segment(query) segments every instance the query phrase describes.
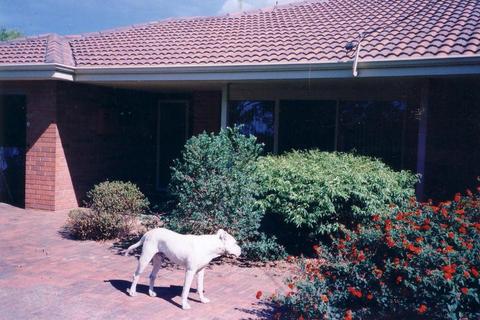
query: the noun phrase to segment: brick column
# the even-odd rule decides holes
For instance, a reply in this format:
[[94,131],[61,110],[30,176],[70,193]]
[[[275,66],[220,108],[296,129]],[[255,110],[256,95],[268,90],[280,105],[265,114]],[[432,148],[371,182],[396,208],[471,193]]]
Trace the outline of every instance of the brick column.
[[25,188],[25,207],[29,208],[53,211],[77,207],[77,202],[64,153],[57,125],[57,84],[53,82],[36,82],[28,84],[27,99],[27,142]]

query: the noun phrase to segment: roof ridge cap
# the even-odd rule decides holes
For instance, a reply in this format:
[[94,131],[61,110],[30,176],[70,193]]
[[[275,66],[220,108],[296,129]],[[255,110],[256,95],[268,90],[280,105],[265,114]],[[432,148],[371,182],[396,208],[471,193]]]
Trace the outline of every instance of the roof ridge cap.
[[58,34],[52,33],[47,38],[47,43],[45,55],[45,63],[56,63],[71,66],[75,66],[74,62],[73,55],[69,41],[65,37]]

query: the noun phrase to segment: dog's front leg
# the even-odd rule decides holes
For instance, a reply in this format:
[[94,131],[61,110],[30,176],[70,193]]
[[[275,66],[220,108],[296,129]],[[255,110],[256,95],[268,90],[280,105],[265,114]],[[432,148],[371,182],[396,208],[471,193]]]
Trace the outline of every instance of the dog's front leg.
[[188,300],[188,295],[190,291],[191,285],[192,282],[196,272],[192,270],[187,269],[186,271],[184,284],[182,294],[182,309],[186,310],[191,308],[187,300]]
[[197,289],[200,299],[202,303],[206,303],[210,302],[210,300],[204,296],[204,278],[205,268],[202,268],[197,274]]

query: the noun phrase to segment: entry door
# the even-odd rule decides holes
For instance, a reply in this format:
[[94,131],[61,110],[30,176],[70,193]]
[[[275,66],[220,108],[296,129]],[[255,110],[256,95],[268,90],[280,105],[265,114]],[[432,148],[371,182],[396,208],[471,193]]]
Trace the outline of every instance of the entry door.
[[170,179],[170,168],[173,164],[173,160],[179,157],[188,136],[188,101],[160,101],[158,108],[157,133],[157,190],[166,190]]
[[3,202],[22,207],[24,206],[25,188],[25,174],[26,118],[26,101],[24,96],[14,95],[4,95],[0,97],[0,202]]

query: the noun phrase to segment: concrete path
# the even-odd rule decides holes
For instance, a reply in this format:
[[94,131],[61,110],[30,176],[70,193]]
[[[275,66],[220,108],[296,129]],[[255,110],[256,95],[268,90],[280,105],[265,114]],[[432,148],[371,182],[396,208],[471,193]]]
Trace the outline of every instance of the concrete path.
[[184,312],[179,306],[184,271],[176,268],[167,268],[160,271],[156,283],[157,298],[149,297],[147,283],[151,265],[143,274],[138,287],[139,296],[133,298],[125,294],[137,262],[135,256],[123,257],[112,249],[112,242],[75,241],[62,236],[62,228],[66,219],[66,212],[43,212],[19,209],[0,203],[0,319],[176,319],[249,319],[270,318],[268,308],[259,303],[255,296],[257,289],[269,294],[277,290],[285,290],[282,281],[283,271],[272,268],[245,268],[225,264],[212,266],[207,270],[205,278],[206,296],[212,300],[210,304],[199,304],[197,295],[192,288],[190,303],[193,309]]

